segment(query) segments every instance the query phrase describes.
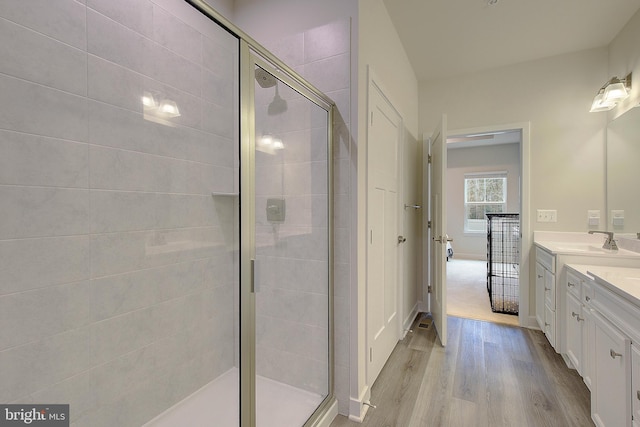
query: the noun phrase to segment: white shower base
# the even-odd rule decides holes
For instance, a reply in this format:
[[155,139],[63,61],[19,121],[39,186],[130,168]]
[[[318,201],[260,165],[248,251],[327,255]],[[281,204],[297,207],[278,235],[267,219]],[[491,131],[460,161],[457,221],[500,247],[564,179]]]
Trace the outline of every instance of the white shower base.
[[[205,427],[219,426],[232,427],[239,425],[238,395],[239,391],[238,381],[239,373],[236,367],[228,371],[158,416],[142,427],[174,427],[178,426]],[[256,384],[257,402],[256,415],[257,427],[301,427],[312,412],[319,406],[323,399],[320,395],[296,388],[258,375]]]

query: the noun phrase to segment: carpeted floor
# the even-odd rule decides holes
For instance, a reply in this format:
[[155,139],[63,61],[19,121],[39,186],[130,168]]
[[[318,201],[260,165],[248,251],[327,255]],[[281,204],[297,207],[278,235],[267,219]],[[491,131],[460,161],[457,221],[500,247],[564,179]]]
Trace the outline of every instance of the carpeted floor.
[[494,322],[512,325],[518,325],[518,316],[492,312],[486,285],[486,261],[468,260],[457,259],[453,258],[447,264],[447,315]]

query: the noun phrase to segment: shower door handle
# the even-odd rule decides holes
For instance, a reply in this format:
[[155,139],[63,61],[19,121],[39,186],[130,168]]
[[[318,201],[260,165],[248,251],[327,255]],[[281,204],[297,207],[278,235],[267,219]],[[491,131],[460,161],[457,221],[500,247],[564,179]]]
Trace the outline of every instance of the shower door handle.
[[251,293],[255,293],[255,259],[251,259],[250,264],[250,291]]

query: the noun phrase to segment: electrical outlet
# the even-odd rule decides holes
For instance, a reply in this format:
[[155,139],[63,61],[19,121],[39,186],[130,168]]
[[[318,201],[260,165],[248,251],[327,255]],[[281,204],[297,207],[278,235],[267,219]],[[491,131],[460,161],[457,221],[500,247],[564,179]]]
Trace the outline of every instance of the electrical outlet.
[[555,210],[543,210],[539,209],[538,211],[537,209],[537,222],[557,222],[557,211]]

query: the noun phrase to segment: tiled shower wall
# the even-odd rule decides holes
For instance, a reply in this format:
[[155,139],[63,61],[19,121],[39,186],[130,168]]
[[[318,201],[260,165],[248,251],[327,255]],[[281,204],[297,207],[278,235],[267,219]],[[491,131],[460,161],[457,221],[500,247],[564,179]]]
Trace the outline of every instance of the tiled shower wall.
[[[267,48],[328,96],[336,103],[333,138],[334,218],[334,279],[335,389],[340,413],[348,415],[349,395],[349,347],[350,273],[352,266],[350,241],[351,227],[351,191],[350,176],[352,151],[354,143],[351,137],[351,107],[350,103],[351,89],[351,22],[347,19],[337,21],[279,40],[260,40]],[[316,310],[308,302],[301,298],[301,309]],[[312,272],[307,277],[306,281],[313,281],[317,275]],[[282,337],[280,346],[285,347],[288,337]],[[289,374],[283,370],[281,378]],[[305,287],[304,280],[300,285]]]
[[[234,291],[237,281],[237,151],[237,41],[180,0],[55,0],[2,0],[0,8],[0,219],[0,402],[70,403],[72,426],[138,426],[234,366]],[[182,115],[170,118],[142,106],[143,93],[174,100]]]

